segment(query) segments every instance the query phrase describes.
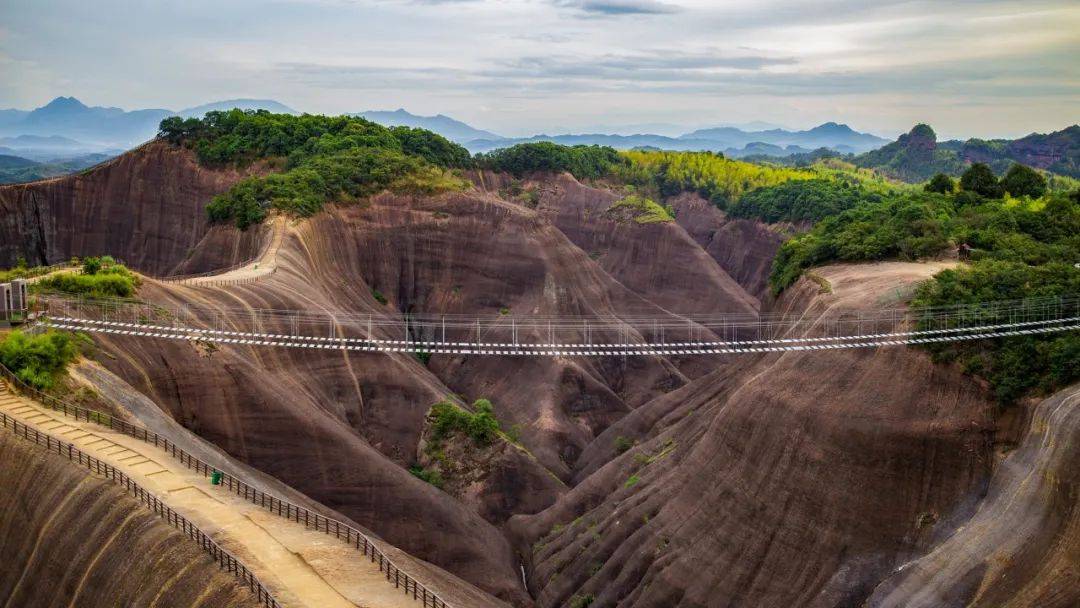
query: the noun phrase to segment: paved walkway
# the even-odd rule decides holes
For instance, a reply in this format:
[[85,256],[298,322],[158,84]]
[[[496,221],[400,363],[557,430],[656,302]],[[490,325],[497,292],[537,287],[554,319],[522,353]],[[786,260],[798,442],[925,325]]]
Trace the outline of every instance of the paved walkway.
[[63,441],[69,442],[88,454],[114,465],[196,525],[244,563],[285,607],[336,608],[417,608],[420,604],[386,581],[378,567],[341,541],[269,513],[231,494],[221,486],[212,486],[208,479],[196,474],[154,446],[94,424],[70,418],[14,394],[0,380],[0,410],[26,424]]
[[226,282],[241,281],[260,278],[273,274],[277,267],[277,257],[286,233],[287,221],[284,216],[278,215],[271,220],[271,227],[273,231],[271,243],[259,258],[248,264],[239,268],[217,274],[184,279],[179,282],[186,286],[211,285]]

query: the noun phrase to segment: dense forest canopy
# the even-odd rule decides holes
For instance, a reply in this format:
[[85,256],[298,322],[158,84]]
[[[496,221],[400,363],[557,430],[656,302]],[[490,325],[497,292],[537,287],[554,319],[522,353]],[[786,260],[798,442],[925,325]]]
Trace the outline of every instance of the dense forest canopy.
[[470,166],[471,158],[465,149],[429,131],[403,127],[387,128],[361,118],[278,114],[261,111],[232,110],[221,112],[209,112],[202,118],[171,117],[162,121],[159,135],[168,141],[193,149],[202,163],[210,165],[245,164],[268,158],[283,163],[283,172],[243,180],[227,192],[214,198],[207,208],[212,221],[234,221],[242,229],[263,219],[269,207],[305,216],[318,212],[326,202],[360,198],[385,190],[430,194],[464,188],[464,181],[453,174],[452,169]]
[[[948,193],[917,192],[876,201],[868,200],[816,224],[813,229],[784,243],[775,259],[771,282],[775,293],[792,284],[808,268],[837,261],[865,261],[891,259],[916,259],[944,254],[960,243],[972,247],[970,263],[938,274],[919,289],[914,305],[951,305],[1080,293],[1080,271],[1074,265],[1080,258],[1080,194],[1054,193],[1040,197],[1014,198],[1000,188],[972,178],[968,187],[998,193],[989,198],[970,188]],[[933,346],[934,355],[941,360],[960,360],[966,371],[988,378],[1001,402],[1008,403],[1032,391],[1050,392],[1080,378],[1080,337],[1075,332],[1048,336],[1032,336]]]
[[596,179],[610,175],[616,168],[626,164],[626,160],[615,149],[604,146],[589,145],[565,146],[549,142],[537,142],[520,144],[477,155],[476,162],[482,168],[509,173],[517,177],[536,172],[568,172],[580,179]]

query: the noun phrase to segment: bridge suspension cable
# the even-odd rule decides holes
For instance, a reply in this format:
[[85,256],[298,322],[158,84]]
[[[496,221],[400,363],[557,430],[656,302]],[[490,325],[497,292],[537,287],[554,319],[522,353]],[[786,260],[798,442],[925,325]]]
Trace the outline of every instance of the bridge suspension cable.
[[831,312],[819,317],[788,315],[749,315],[528,316],[402,315],[248,309],[220,309],[192,306],[167,307],[145,302],[114,300],[89,301],[66,298],[45,298],[42,321],[51,327],[98,333],[243,345],[352,350],[361,352],[549,356],[658,355],[724,354],[832,349],[943,342],[1080,330],[1080,296],[1062,296],[944,307]]

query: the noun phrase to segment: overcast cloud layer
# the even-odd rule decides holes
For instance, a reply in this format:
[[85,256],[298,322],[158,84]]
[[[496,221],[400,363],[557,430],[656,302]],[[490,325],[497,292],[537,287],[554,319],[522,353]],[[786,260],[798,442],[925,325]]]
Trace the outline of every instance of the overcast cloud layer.
[[0,107],[36,108],[58,95],[74,95],[90,105],[179,108],[234,97],[272,98],[303,111],[334,113],[403,107],[418,114],[443,113],[506,135],[592,131],[613,126],[661,123],[690,127],[763,120],[801,128],[832,119],[891,137],[920,121],[930,122],[944,136],[1015,136],[1058,129],[1080,121],[1080,7],[1075,0],[812,1],[768,0],[188,0],[179,3],[105,0],[0,0]]

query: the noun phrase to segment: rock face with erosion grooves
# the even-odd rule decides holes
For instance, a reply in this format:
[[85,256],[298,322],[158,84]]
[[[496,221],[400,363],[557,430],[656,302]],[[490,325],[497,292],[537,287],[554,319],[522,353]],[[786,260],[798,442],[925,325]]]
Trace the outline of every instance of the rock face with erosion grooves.
[[[994,472],[995,410],[975,381],[911,348],[705,357],[548,358],[384,355],[141,339],[128,336],[97,336],[99,372],[152,400],[163,413],[234,458],[296,489],[412,554],[518,606],[660,607],[926,605],[972,600],[980,605],[1069,605],[1076,566],[1075,489],[1065,465],[1071,458],[1072,396],[1037,408],[1031,437]],[[477,314],[511,320],[517,315],[595,315],[611,320],[639,315],[679,321],[684,312],[783,312],[820,320],[832,309],[876,309],[897,305],[914,283],[945,267],[946,263],[841,265],[818,269],[775,301],[766,296],[770,262],[789,227],[731,219],[695,194],[670,198],[676,221],[641,225],[609,211],[621,192],[561,175],[510,176],[476,173],[476,189],[433,197],[381,195],[246,233],[206,224],[201,205],[239,174],[200,169],[186,152],[156,144],[122,157],[123,175],[109,165],[79,177],[0,189],[0,205],[18,206],[23,222],[60,213],[77,183],[161,183],[166,190],[142,200],[147,213],[183,199],[182,221],[143,227],[119,218],[103,246],[127,247],[126,238],[158,244],[132,265],[151,272],[199,272],[268,254],[237,285],[145,283],[138,295],[166,308],[203,306],[205,326],[247,329],[254,308],[340,313],[333,331],[363,335],[360,318],[407,313]],[[426,451],[430,405],[446,398],[465,406],[479,398],[491,399],[501,426],[521,441],[476,451],[457,443],[440,454]],[[87,252],[80,219],[24,241],[47,244],[49,261]],[[434,467],[439,457],[453,459],[443,491],[409,473],[409,466]],[[165,178],[177,168],[152,158],[171,158],[204,189],[193,195]],[[282,334],[296,331],[285,316],[258,329]],[[1021,541],[1006,537],[1018,518],[1026,518]]]
[[112,482],[90,475],[86,470],[30,442],[14,436],[9,430],[0,429],[0,534],[0,595],[10,607],[31,608],[61,606],[167,606],[179,608],[253,608],[259,605],[231,574],[221,571],[216,563],[184,534],[169,525]]
[[[969,515],[990,475],[989,408],[978,387],[964,377],[932,365],[925,354],[903,348],[806,354],[796,352],[741,359],[737,368],[711,374],[641,407],[606,431],[583,457],[596,463],[575,488],[542,514],[511,520],[523,544],[532,548],[532,584],[539,606],[561,606],[578,598],[594,597],[598,606],[820,606],[857,605],[883,577],[951,531]],[[832,283],[833,296],[818,295],[819,287],[807,281],[790,291],[780,304],[814,318],[831,307],[872,308],[878,295],[930,274],[930,269],[912,263],[825,268],[819,273]],[[637,446],[612,460],[617,435],[637,440]]]
[[[226,226],[210,230],[204,208],[213,196],[224,191],[247,174],[263,171],[258,164],[245,170],[201,168],[192,152],[155,141],[122,155],[86,173],[23,184],[0,187],[0,267],[12,267],[20,257],[32,265],[62,262],[72,257],[111,255],[146,273],[157,275],[203,271],[248,260],[258,251],[263,231],[258,229],[242,233]],[[197,267],[185,262],[203,240]]]
[[1077,504],[1080,482],[1080,385],[1074,385],[1035,405],[1029,432],[1015,452],[1007,454],[994,476],[986,497],[975,514],[963,527],[924,556],[906,564],[877,587],[866,604],[875,607],[911,607],[964,606],[980,607],[1021,606],[1060,608],[1080,605],[1080,509]]
[[31,400],[0,391],[0,409],[8,416],[59,441],[69,442],[84,453],[118,469],[130,479],[205,533],[247,567],[281,605],[317,608],[349,608],[371,606],[382,608],[413,608],[416,604],[395,583],[387,580],[382,568],[382,557],[377,563],[354,549],[350,544],[331,538],[319,530],[274,513],[231,492],[222,485],[213,485],[205,475],[192,469],[153,443],[48,409]]

